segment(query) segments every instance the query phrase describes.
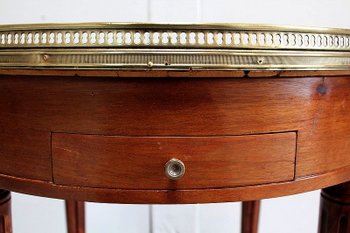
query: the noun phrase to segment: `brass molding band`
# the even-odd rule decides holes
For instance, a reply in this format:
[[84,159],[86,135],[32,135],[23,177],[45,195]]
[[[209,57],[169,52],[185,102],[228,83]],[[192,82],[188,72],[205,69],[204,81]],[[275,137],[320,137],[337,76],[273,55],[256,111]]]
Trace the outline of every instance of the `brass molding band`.
[[143,69],[166,70],[213,69],[242,69],[285,70],[350,70],[350,53],[325,52],[321,55],[317,52],[273,51],[269,50],[265,51],[245,50],[189,50],[181,49],[175,51],[170,49],[165,50],[153,49],[92,49],[88,50],[76,49],[57,51],[59,50],[42,49],[34,50],[0,51],[0,67],[6,67],[10,68],[23,67],[77,69],[75,68],[87,69],[91,68],[98,69]]
[[41,68],[39,67],[73,69],[79,68],[116,69],[130,68],[135,69],[221,69],[306,70],[350,70],[350,30],[295,27],[289,27],[231,24],[124,24],[102,23],[100,24],[70,24],[6,25],[0,26],[0,67],[22,68],[26,67]]

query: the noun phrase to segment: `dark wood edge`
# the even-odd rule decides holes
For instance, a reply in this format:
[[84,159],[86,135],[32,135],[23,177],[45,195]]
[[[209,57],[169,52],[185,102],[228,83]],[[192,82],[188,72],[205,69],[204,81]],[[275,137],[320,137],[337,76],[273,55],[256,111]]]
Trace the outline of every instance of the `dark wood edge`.
[[258,227],[260,210],[261,202],[260,200],[255,200],[257,201],[252,201],[242,202],[242,212],[241,223],[241,233],[258,233]]
[[98,70],[94,69],[88,70],[71,70],[49,69],[31,69],[21,68],[23,69],[0,68],[0,75],[26,75],[30,76],[34,75],[41,76],[59,76],[90,77],[94,76],[103,77],[126,78],[211,78],[215,77],[220,78],[249,78],[272,77],[296,77],[300,78],[305,77],[321,77],[325,76],[329,77],[334,76],[339,76],[350,75],[350,70],[334,70],[330,71],[326,70],[304,71],[295,71],[285,70],[281,71],[273,70],[251,70],[247,71],[241,70],[189,70],[185,71],[145,70],[136,70],[132,71],[128,70]]
[[84,233],[86,232],[85,227],[85,202],[83,202],[72,200],[66,200],[65,203],[66,211],[67,231],[69,233]]
[[11,192],[7,190],[4,190],[0,189],[0,198],[1,196],[0,204],[2,204],[8,202],[11,198]]
[[322,174],[298,178],[294,181],[262,185],[216,189],[204,189],[182,190],[134,190],[112,189],[66,186],[55,184],[51,182],[27,179],[0,174],[0,188],[22,193],[61,199],[88,201],[95,202],[141,204],[180,204],[225,202],[246,201],[263,199],[289,195],[311,191],[345,182],[350,180],[350,165],[339,169]]

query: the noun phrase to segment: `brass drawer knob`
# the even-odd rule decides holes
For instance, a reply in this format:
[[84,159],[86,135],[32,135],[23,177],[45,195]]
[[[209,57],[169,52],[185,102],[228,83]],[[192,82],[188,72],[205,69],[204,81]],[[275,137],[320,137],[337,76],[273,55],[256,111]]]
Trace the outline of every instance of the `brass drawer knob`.
[[185,167],[184,163],[180,160],[175,158],[171,158],[165,165],[165,174],[169,179],[173,180],[177,180],[181,178],[185,173]]

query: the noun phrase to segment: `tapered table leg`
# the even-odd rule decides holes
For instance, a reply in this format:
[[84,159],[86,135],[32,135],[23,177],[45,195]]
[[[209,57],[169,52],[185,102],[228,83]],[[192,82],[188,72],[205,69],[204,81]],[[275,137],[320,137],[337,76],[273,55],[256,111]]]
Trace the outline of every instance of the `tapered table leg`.
[[260,208],[260,200],[256,201],[242,202],[242,218],[241,233],[257,233],[258,229],[258,225]]
[[67,227],[68,233],[85,233],[85,203],[83,202],[71,200],[67,200],[65,201],[66,205],[66,209]]
[[0,190],[0,233],[12,233],[12,227],[11,208],[11,195],[9,191],[5,190]]
[[339,185],[323,189],[321,193],[320,213],[319,222],[319,233],[350,233],[350,181]]

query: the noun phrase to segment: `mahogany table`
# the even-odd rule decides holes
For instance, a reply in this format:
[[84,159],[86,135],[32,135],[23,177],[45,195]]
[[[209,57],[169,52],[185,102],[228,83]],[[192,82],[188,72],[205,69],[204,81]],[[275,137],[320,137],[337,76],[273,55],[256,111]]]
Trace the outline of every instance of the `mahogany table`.
[[167,24],[122,24],[107,23],[99,24],[0,25],[0,168],[0,214],[0,232],[11,233],[10,191],[67,200],[67,208],[69,232],[84,232],[84,201],[119,203],[176,204],[244,201],[242,232],[256,232],[259,204],[257,200],[305,192],[322,188],[319,233],[350,233],[350,177],[350,31],[337,29],[220,24],[205,25]]

